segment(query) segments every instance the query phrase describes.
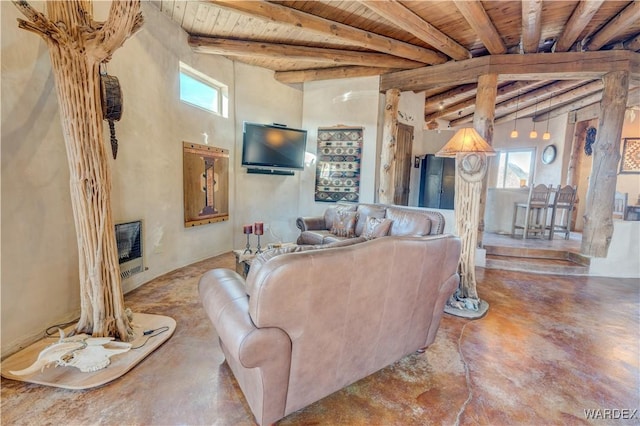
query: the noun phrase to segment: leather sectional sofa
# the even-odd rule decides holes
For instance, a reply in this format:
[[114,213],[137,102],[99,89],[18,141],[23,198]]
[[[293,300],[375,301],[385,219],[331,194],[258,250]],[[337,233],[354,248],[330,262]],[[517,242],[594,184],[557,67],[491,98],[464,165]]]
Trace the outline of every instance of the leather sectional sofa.
[[[338,203],[337,205],[327,208],[322,216],[308,217],[299,217],[295,223],[301,232],[297,240],[298,245],[318,245],[332,243],[350,238],[356,238],[358,242],[381,236],[415,236],[438,235],[443,233],[445,222],[444,216],[436,211],[419,208],[412,208],[392,205],[360,203],[356,204]],[[351,235],[345,235],[345,232],[338,232],[335,225],[339,218],[340,214],[355,216],[355,226]],[[381,220],[386,218],[387,232],[382,235],[374,233],[373,237],[367,235],[367,226],[375,219]]]
[[423,236],[390,236],[363,241],[357,244],[334,243],[328,246],[286,247],[265,252],[254,259],[246,281],[234,271],[223,269],[210,270],[200,279],[199,290],[202,303],[219,337],[220,346],[258,424],[270,424],[431,344],[434,340],[446,301],[458,285],[457,267],[460,254],[460,239],[451,235]]

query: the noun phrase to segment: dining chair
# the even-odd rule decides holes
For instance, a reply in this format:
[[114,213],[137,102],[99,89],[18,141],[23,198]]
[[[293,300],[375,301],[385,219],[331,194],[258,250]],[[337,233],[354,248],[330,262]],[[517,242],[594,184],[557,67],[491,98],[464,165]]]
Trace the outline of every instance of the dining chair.
[[549,239],[552,240],[556,232],[560,232],[564,233],[564,239],[569,239],[570,236],[572,215],[576,198],[577,191],[576,186],[567,185],[563,187],[558,185],[552,205],[552,210],[550,222],[547,228],[549,231]]
[[[523,239],[527,239],[530,234],[538,234],[539,239],[543,237],[546,229],[547,213],[549,206],[549,200],[552,188],[552,185],[547,186],[543,184],[531,185],[529,193],[527,203],[515,203],[512,224],[512,237],[516,237],[516,229],[523,229]],[[522,215],[518,214],[521,210],[525,213]]]
[[624,219],[625,212],[628,201],[628,193],[616,192],[614,198],[614,207],[612,215],[614,219]]

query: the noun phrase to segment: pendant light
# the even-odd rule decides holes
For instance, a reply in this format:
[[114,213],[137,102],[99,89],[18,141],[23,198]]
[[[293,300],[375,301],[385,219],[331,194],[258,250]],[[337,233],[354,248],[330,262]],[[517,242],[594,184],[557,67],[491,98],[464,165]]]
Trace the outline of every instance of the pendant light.
[[550,140],[551,138],[551,136],[549,132],[549,124],[551,105],[551,100],[553,96],[553,93],[552,93],[549,99],[549,109],[547,112],[547,119],[546,130],[543,135],[542,138],[544,140]]
[[516,110],[515,114],[514,127],[510,135],[511,138],[514,139],[518,137],[517,124],[517,119],[519,100],[519,90],[518,92],[516,102]]
[[533,123],[533,128],[529,135],[530,138],[532,139],[536,139],[538,135],[536,130],[535,127],[536,125],[535,118],[537,111],[537,99],[535,105],[534,110],[534,114],[532,119]]

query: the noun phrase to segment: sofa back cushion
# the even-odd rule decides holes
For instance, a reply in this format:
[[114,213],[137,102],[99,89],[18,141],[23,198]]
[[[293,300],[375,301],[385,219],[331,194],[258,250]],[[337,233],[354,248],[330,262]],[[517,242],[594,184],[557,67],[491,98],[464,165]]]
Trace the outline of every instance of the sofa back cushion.
[[432,222],[428,215],[421,211],[394,207],[387,207],[386,217],[392,220],[391,227],[389,231],[389,236],[422,236],[431,234]]

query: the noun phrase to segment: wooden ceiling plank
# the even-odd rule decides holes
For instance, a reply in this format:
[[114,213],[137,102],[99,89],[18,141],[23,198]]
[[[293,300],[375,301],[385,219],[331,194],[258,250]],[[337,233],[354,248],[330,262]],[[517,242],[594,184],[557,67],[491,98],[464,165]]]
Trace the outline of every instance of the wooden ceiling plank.
[[[598,96],[594,96],[595,102],[584,106],[580,106],[585,103],[580,101],[580,104],[569,104],[558,108],[546,113],[541,116],[540,120],[543,121],[547,119],[547,117],[552,118],[561,115],[565,113],[569,113],[568,119],[571,124],[581,121],[600,118],[600,108],[601,92]],[[627,104],[627,108],[632,107],[640,103],[640,87],[629,89]]]
[[[506,122],[518,118],[522,118],[535,113],[549,108],[549,104],[544,100],[551,98],[551,106],[557,105],[567,102],[566,97],[570,98],[584,95],[602,89],[601,79],[594,82],[586,83],[579,81],[557,81],[526,93],[499,103],[496,106],[496,117],[500,117],[500,120],[496,119],[496,123]],[[473,120],[473,114],[452,119],[449,124],[453,127],[472,122]],[[564,95],[570,93],[571,91],[571,95]],[[516,116],[516,108],[518,112]]]
[[[601,78],[568,91],[553,96],[551,103],[551,108],[569,102],[579,102],[575,99],[593,95],[602,91],[603,83]],[[543,95],[540,95],[533,105],[520,109],[517,114],[520,118],[536,114],[537,110],[541,110],[548,105],[546,104],[541,107],[541,102],[544,102]],[[504,114],[496,120],[496,124],[510,121],[515,119],[515,112]],[[504,111],[499,104],[496,108],[496,113]],[[553,93],[551,90],[547,93]]]
[[503,54],[508,51],[495,27],[479,0],[453,0],[456,6],[467,22],[478,35],[484,45],[491,54]]
[[464,47],[429,23],[424,20],[402,4],[395,0],[360,0],[361,3],[399,28],[409,32],[455,60],[471,59],[471,53]]
[[425,102],[425,110],[435,105],[439,105],[441,102],[445,102],[458,97],[466,95],[474,96],[477,89],[477,83],[471,83],[467,84],[464,84],[451,89],[433,96],[426,97]]
[[604,0],[592,0],[588,1],[579,1],[552,50],[555,52],[564,52],[569,51],[578,38],[580,34],[589,23],[596,12],[597,12]]
[[637,36],[631,38],[627,40],[623,43],[624,48],[632,51],[636,51],[640,50],[640,34],[635,35]]
[[469,59],[464,61],[450,62],[440,65],[390,73],[381,76],[380,90],[385,91],[392,87],[408,91],[420,91],[451,84],[454,80],[459,84],[476,82],[479,75],[489,73],[495,73],[500,75],[501,80],[588,80],[601,77],[608,72],[623,70],[630,70],[632,82],[640,72],[640,54],[624,50],[612,50],[608,51],[493,55]]
[[[526,105],[529,99],[535,99],[534,96],[529,96],[529,93],[537,93],[541,95],[545,93],[553,93],[553,91],[562,90],[569,87],[574,87],[580,84],[572,81],[562,82],[558,85],[546,85],[544,88],[533,90],[520,96],[520,91],[530,89],[530,88],[539,86],[543,83],[539,81],[516,81],[498,88],[496,95],[496,112],[498,112],[498,106],[503,111],[506,109]],[[457,124],[473,122],[473,111],[463,115],[458,111],[472,107],[474,103],[465,102],[464,108],[459,110],[452,107],[447,109],[439,118],[457,114],[458,118],[453,120]],[[469,100],[474,102],[474,99]]]
[[298,83],[302,83],[310,81],[328,80],[333,79],[358,77],[375,76],[390,71],[389,69],[369,67],[350,66],[352,67],[338,67],[322,69],[318,69],[294,71],[281,71],[275,72],[274,77],[278,82],[289,84]]
[[541,18],[542,12],[542,0],[522,0],[522,47],[524,53],[537,53],[541,36],[542,22]]
[[194,25],[199,5],[195,2],[189,1],[186,6],[184,15],[183,19],[181,23],[182,28],[189,34],[193,33]]
[[377,34],[362,30],[337,22],[326,19],[291,8],[263,1],[211,0],[212,4],[242,13],[261,17],[276,22],[295,26],[308,31],[339,38],[351,44],[389,54],[406,58],[428,64],[438,64],[446,62],[446,56],[440,53],[393,39]]
[[622,32],[625,31],[628,26],[632,25],[640,19],[640,0],[634,0],[624,9],[617,15],[610,20],[607,24],[588,39],[588,41],[584,47],[585,50],[593,51],[598,50]]
[[246,40],[235,40],[212,37],[190,36],[188,42],[193,51],[199,53],[235,56],[246,56],[272,58],[285,58],[293,60],[302,60],[332,63],[336,65],[357,65],[390,69],[412,68],[423,67],[422,63],[386,54],[380,53],[344,50],[292,45],[280,43],[271,43]]

